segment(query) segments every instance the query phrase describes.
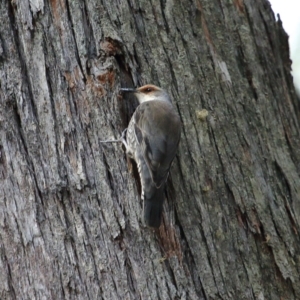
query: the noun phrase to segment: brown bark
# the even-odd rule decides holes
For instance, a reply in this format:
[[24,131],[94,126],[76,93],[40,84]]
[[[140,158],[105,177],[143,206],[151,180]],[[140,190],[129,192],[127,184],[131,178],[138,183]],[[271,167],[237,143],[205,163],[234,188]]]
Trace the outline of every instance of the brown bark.
[[[292,84],[287,39],[280,22],[276,23],[268,0],[200,0],[104,1],[56,0],[1,0],[0,5],[0,227],[0,299],[291,299],[300,299],[300,243],[299,239],[300,211],[300,160],[299,107]],[[124,151],[119,144],[103,145],[98,141],[119,136],[127,124],[137,102],[120,98],[118,93],[120,86],[138,86],[146,83],[153,83],[166,89],[172,97],[182,119],[183,129],[179,153],[173,165],[167,189],[163,224],[157,232],[143,226],[138,177],[129,173]]]

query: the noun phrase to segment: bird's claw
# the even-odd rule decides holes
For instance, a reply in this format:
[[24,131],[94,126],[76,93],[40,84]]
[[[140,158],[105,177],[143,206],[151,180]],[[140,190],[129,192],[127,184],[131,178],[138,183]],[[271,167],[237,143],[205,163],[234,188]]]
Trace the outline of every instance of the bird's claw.
[[121,139],[121,141],[124,145],[126,148],[127,150],[128,144],[127,146],[126,136],[127,128],[125,128],[122,133],[121,136],[120,141]]
[[100,143],[109,143],[122,142],[125,146],[126,148],[127,144],[126,140],[125,135],[126,137],[127,128],[124,130],[123,131],[120,138],[115,140],[108,140],[100,141]]

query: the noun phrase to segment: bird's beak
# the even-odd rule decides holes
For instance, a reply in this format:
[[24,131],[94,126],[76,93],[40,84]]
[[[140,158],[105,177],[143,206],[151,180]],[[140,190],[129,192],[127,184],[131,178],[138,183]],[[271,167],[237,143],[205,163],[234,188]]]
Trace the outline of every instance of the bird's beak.
[[121,88],[120,91],[124,93],[135,93],[136,91],[136,89],[134,88]]

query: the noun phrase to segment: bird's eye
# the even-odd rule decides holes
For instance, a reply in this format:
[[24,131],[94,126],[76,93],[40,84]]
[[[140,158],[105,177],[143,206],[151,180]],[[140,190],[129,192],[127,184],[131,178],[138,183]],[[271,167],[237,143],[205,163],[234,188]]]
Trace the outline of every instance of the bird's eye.
[[146,91],[147,92],[151,92],[151,88],[147,88]]

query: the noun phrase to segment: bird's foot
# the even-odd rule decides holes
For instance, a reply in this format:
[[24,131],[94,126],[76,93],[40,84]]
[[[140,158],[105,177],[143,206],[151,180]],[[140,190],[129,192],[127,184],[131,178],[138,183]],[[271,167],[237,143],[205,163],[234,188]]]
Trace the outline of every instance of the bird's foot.
[[126,139],[126,135],[127,129],[126,127],[123,131],[120,139],[121,141],[124,145],[127,151],[128,148],[128,145]]
[[115,140],[108,140],[100,141],[100,143],[109,143],[122,142],[127,149],[127,144],[125,136],[126,136],[126,134],[127,128],[124,130],[123,131],[120,138]]

